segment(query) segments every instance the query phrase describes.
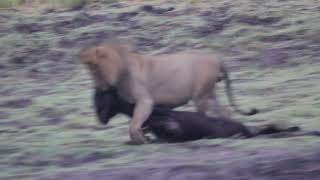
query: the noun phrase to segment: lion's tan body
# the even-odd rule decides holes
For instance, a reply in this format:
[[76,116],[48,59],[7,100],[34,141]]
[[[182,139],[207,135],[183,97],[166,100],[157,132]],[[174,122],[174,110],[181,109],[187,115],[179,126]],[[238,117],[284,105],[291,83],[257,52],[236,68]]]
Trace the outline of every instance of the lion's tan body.
[[[174,107],[182,105],[186,103],[190,100],[195,99],[200,96],[206,91],[210,94],[212,94],[212,89],[206,89],[205,87],[211,86],[213,87],[217,80],[219,74],[220,64],[217,60],[209,55],[202,55],[189,52],[183,52],[172,55],[148,56],[141,57],[140,55],[135,55],[137,59],[130,59],[130,76],[134,79],[128,78],[122,82],[120,81],[118,85],[120,95],[129,102],[135,103],[135,98],[139,97],[144,98],[148,94],[155,104],[160,105],[172,106]],[[143,88],[145,92],[141,93]]]
[[141,129],[142,124],[149,116],[152,111],[154,105],[163,105],[174,108],[185,104],[190,100],[194,101],[197,110],[204,112],[210,115],[215,114],[225,116],[230,116],[230,112],[218,104],[215,92],[215,85],[222,73],[226,73],[222,63],[213,54],[190,51],[181,52],[174,54],[166,54],[154,56],[147,55],[143,55],[133,52],[130,47],[119,44],[104,44],[84,50],[81,54],[81,58],[83,63],[87,64],[96,83],[97,88],[103,88],[116,87],[120,96],[128,102],[136,104],[129,131],[131,139],[136,143],[144,143],[145,139],[142,134]]

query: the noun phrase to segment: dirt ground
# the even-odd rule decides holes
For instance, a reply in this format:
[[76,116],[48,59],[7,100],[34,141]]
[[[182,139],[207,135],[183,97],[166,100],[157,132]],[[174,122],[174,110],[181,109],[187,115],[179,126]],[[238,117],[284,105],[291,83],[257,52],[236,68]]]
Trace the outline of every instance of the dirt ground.
[[[128,117],[116,116],[109,125],[103,126],[96,121],[92,105],[92,82],[86,70],[79,62],[78,53],[80,49],[94,43],[114,38],[125,38],[134,40],[141,52],[157,54],[189,49],[202,49],[219,53],[230,70],[237,101],[244,107],[257,107],[263,112],[251,118],[235,115],[238,120],[250,124],[260,124],[274,122],[299,126],[306,130],[320,130],[320,68],[320,5],[317,0],[303,1],[278,0],[260,1],[247,0],[239,1],[226,0],[220,1],[196,1],[139,1],[116,3],[94,3],[77,10],[49,10],[37,13],[9,10],[0,10],[0,173],[0,179],[61,179],[97,180],[104,179],[128,179],[132,180],[145,178],[154,180],[211,179],[225,179],[240,180],[245,179],[266,180],[302,179],[315,180],[320,179],[320,137],[306,136],[282,138],[259,137],[251,139],[214,139],[172,144],[152,144],[140,146],[132,146],[124,144],[128,139]],[[227,105],[223,87],[218,89],[221,101]],[[187,105],[179,109],[193,110],[192,106]]]

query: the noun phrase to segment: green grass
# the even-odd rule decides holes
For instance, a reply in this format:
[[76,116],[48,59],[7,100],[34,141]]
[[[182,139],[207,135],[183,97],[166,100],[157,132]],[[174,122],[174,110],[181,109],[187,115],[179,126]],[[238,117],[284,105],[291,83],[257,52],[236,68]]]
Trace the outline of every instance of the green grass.
[[[112,167],[135,166],[146,160],[154,160],[183,153],[188,153],[183,160],[192,159],[193,148],[214,147],[210,150],[214,151],[216,146],[226,146],[241,151],[265,149],[306,149],[311,151],[313,146],[319,146],[319,138],[311,137],[302,137],[270,140],[265,138],[249,139],[245,140],[227,139],[201,140],[187,143],[147,145],[141,146],[128,146],[123,143],[129,139],[128,130],[128,119],[121,116],[115,117],[105,128],[96,122],[91,100],[92,84],[87,72],[75,56],[81,46],[66,48],[60,46],[59,42],[66,39],[75,44],[82,41],[88,33],[94,38],[99,36],[101,32],[112,33],[131,39],[140,37],[163,45],[157,49],[145,44],[146,51],[158,53],[177,48],[190,49],[195,45],[204,45],[206,50],[222,52],[226,64],[233,67],[230,74],[237,103],[243,108],[257,107],[263,111],[254,117],[235,116],[239,121],[252,124],[282,122],[291,125],[297,125],[308,130],[320,130],[320,125],[319,64],[310,64],[316,61],[316,49],[311,49],[319,44],[320,18],[315,7],[320,7],[316,1],[280,1],[274,0],[258,2],[251,0],[234,1],[230,0],[214,1],[194,1],[192,5],[185,1],[170,1],[163,5],[177,8],[169,15],[157,15],[140,11],[138,15],[131,18],[130,22],[137,22],[140,28],[130,28],[131,23],[120,22],[117,18],[121,13],[136,11],[143,3],[117,8],[107,5],[107,0],[92,9],[88,7],[86,12],[89,16],[100,15],[107,20],[75,28],[62,27],[63,33],[55,32],[56,22],[65,22],[78,25],[77,17],[84,11],[66,11],[48,14],[32,14],[9,11],[7,16],[1,16],[0,57],[1,68],[0,75],[1,81],[0,92],[10,91],[10,95],[1,95],[0,104],[10,100],[28,98],[32,100],[32,104],[24,108],[8,108],[0,107],[0,111],[9,114],[6,118],[1,119],[0,154],[0,179],[25,179],[31,175],[30,179],[44,175],[54,175],[65,171],[101,169]],[[226,7],[230,7],[227,13],[235,17],[243,17],[249,14],[254,17],[267,16],[282,17],[281,21],[271,26],[241,24],[235,19],[225,26],[222,32],[204,36],[194,35],[200,27],[205,29],[208,21],[199,14],[205,11],[217,11]],[[262,63],[260,57],[266,49],[289,48],[302,46],[287,52],[290,56],[283,67],[258,66]],[[74,155],[76,160],[96,152],[104,154],[102,159],[68,168],[59,165],[65,155]],[[90,3],[92,0],[43,0],[51,6],[72,8],[82,3]],[[34,23],[44,27],[44,31],[29,33],[20,33],[14,30],[16,25]],[[10,63],[14,56],[24,56],[28,62],[40,55],[41,61],[33,64],[16,64]],[[40,115],[44,109],[51,109],[57,118],[64,119],[58,124],[48,124],[50,118]],[[24,3],[17,0],[0,0],[0,7],[11,7]],[[277,39],[273,42],[266,42],[262,39],[282,36],[289,35],[294,38],[289,41],[282,41]],[[219,83],[219,98],[224,105],[228,105],[223,84]],[[52,51],[62,51],[66,56],[61,59],[54,60],[47,56]],[[37,78],[28,77],[32,68],[44,69]],[[34,166],[33,162],[49,161],[50,165]],[[38,53],[32,52],[43,46],[49,47]],[[58,73],[63,67],[72,67],[71,69]],[[212,153],[205,157],[209,160],[216,154]],[[193,107],[180,107],[185,110],[193,110]],[[23,164],[14,165],[20,158]],[[31,156],[25,159],[21,158],[26,154]],[[145,1],[149,4],[156,1]],[[292,65],[295,61],[299,65]],[[39,89],[42,93],[36,93]]]
[[81,7],[86,4],[99,1],[100,2],[106,3],[110,3],[117,2],[117,0],[39,0],[28,1],[29,4],[24,0],[1,0],[0,3],[0,8],[7,8],[14,7],[19,5],[31,5],[35,6],[40,5],[47,5],[48,7],[59,8],[66,8],[71,9]]
[[89,0],[66,0],[68,1],[64,0],[46,0],[48,1],[47,3],[53,6],[58,6],[59,8],[59,6],[67,8],[75,8],[80,7],[91,1]]
[[23,3],[23,0],[1,0],[0,3],[0,8],[7,8],[19,5]]

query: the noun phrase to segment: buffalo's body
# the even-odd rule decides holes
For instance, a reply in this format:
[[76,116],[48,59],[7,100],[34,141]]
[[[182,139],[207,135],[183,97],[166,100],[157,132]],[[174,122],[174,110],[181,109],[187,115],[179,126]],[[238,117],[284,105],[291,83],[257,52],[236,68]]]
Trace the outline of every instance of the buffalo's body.
[[[144,131],[150,131],[159,139],[169,142],[178,142],[201,139],[204,138],[224,138],[236,135],[240,135],[247,138],[262,134],[268,134],[289,131],[295,131],[299,130],[298,126],[284,129],[277,128],[275,125],[271,125],[260,127],[248,127],[239,122],[230,119],[222,118],[216,118],[207,116],[203,113],[197,112],[175,111],[169,109],[169,108],[159,107],[155,107],[151,115],[143,125]],[[118,97],[116,89],[110,89],[107,91],[96,90],[94,94],[94,98],[96,113],[98,117],[98,121],[106,125],[110,119],[117,114],[124,114],[130,116],[133,114],[134,105],[126,102]]]
[[147,129],[151,131],[156,137],[169,142],[174,142],[194,140],[205,138],[224,138],[232,136],[238,134],[244,137],[251,137],[255,135],[245,126],[241,123],[229,119],[219,118],[214,118],[206,116],[204,113],[195,112],[175,111],[171,111],[164,115],[155,114],[148,119],[144,125]]

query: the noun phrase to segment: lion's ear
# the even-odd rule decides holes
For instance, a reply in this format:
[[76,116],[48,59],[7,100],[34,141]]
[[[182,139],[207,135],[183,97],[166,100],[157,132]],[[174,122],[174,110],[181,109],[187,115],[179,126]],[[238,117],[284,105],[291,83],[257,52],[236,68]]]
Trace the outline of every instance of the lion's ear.
[[96,48],[92,48],[88,49],[85,49],[81,51],[79,57],[80,55],[80,59],[83,64],[95,64],[99,63],[97,61],[97,57]]
[[127,55],[132,53],[137,52],[137,48],[133,45],[129,43],[118,43],[120,44],[116,44],[114,47],[117,52],[121,55]]
[[135,46],[131,44],[127,43],[128,44],[122,44],[121,46],[122,50],[123,50],[130,53],[134,52],[138,51],[137,50],[136,46]]
[[107,50],[103,47],[98,47],[96,48],[95,49],[95,55],[96,59],[104,59],[108,58],[109,54],[108,56],[108,50]]

